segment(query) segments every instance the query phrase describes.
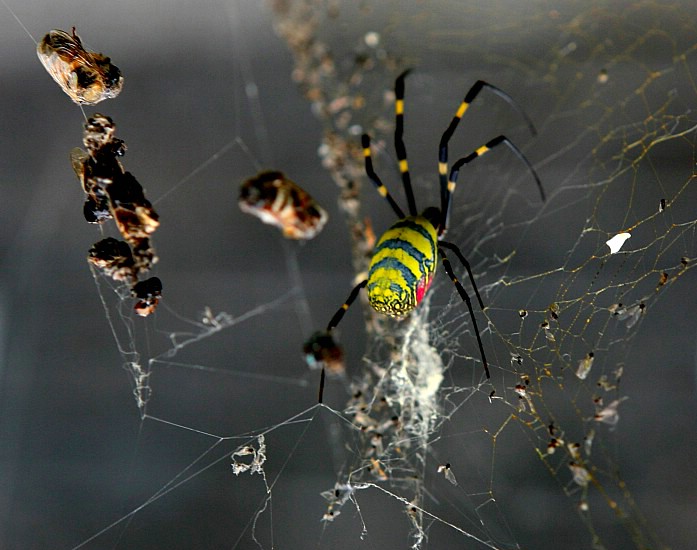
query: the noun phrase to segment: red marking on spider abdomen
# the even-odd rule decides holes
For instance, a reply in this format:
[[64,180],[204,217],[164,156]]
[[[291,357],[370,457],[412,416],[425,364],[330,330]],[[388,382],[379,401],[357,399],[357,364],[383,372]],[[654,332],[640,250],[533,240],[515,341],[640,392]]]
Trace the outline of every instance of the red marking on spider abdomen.
[[419,304],[422,300],[429,288],[431,284],[432,280],[432,276],[424,276],[419,280],[417,284],[416,295],[416,303]]

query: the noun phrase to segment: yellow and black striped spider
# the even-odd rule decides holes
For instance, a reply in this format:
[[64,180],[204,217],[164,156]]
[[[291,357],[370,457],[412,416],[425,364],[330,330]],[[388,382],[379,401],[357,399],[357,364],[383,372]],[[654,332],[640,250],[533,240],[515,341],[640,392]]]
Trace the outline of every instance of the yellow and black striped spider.
[[345,302],[332,318],[324,332],[315,333],[303,348],[310,366],[322,364],[319,399],[321,403],[325,374],[324,365],[330,362],[336,363],[341,357],[340,347],[335,344],[331,334],[362,289],[367,288],[369,303],[377,312],[397,318],[405,316],[417,307],[430,286],[437,266],[437,255],[441,257],[446,272],[469,310],[486,376],[490,377],[487,359],[469,296],[454,274],[444,249],[450,249],[465,267],[481,309],[485,309],[469,264],[456,245],[443,240],[449,221],[452,195],[455,190],[460,168],[501,144],[506,144],[526,166],[534,178],[543,201],[545,196],[541,181],[531,164],[519,149],[503,135],[499,135],[454,163],[448,174],[448,144],[466,110],[480,92],[486,88],[505,100],[524,118],[532,134],[536,132],[530,119],[507,93],[479,79],[467,93],[440,140],[438,165],[441,201],[440,207],[429,207],[422,214],[418,214],[411,184],[406,151],[403,139],[404,121],[404,82],[409,70],[396,77],[395,96],[396,125],[394,138],[401,177],[409,209],[409,216],[405,214],[386,188],[373,168],[369,137],[366,133],[362,137],[366,173],[380,195],[387,201],[399,219],[382,236],[377,243],[370,263],[368,277],[354,288]]

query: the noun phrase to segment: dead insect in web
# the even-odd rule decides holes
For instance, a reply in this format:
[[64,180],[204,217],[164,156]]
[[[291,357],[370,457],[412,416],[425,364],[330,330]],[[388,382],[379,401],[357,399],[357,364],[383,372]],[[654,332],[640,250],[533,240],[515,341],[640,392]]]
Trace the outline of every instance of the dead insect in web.
[[630,306],[625,306],[620,303],[611,305],[608,309],[613,315],[617,317],[619,321],[625,321],[627,329],[631,329],[639,320],[646,311],[646,306],[642,301],[641,303]]
[[583,359],[579,360],[576,372],[575,373],[578,378],[582,380],[586,379],[590,371],[593,364],[594,358],[594,352],[589,352]]
[[550,317],[554,320],[558,320],[559,316],[559,308],[558,304],[554,303],[553,303],[549,306],[548,310]]
[[245,181],[241,187],[238,203],[241,210],[257,217],[263,222],[280,228],[286,238],[300,240],[312,239],[321,231],[328,218],[326,211],[304,190],[279,171],[265,171]]
[[129,283],[133,282],[136,278],[135,274],[134,259],[128,243],[109,237],[94,244],[89,251],[88,260],[91,264],[103,271],[106,275],[117,281],[125,281]]
[[111,207],[111,211],[120,233],[129,241],[146,239],[160,226],[159,217],[152,205],[145,197],[142,186],[129,171],[114,177],[112,183],[106,189]]
[[557,448],[559,448],[563,446],[564,442],[563,440],[558,438],[552,437],[549,442],[547,446],[547,450],[546,451],[548,455],[551,455],[555,453]]
[[594,417],[595,421],[607,424],[613,429],[619,421],[619,416],[618,407],[628,397],[623,397],[613,401],[608,406],[603,406],[602,400],[599,400],[596,404],[597,411]]
[[367,470],[377,479],[382,481],[386,481],[389,477],[383,468],[379,460],[374,458],[370,458],[370,465],[367,466]]
[[659,281],[656,288],[657,290],[668,282],[669,278],[669,277],[668,273],[664,272],[662,272],[660,276]]
[[254,474],[256,473],[264,476],[264,466],[266,459],[266,448],[264,435],[260,434],[257,438],[257,448],[250,444],[241,446],[231,454],[233,474],[237,475],[247,472]]
[[135,270],[138,274],[145,272],[151,269],[155,263],[159,260],[151,243],[149,238],[145,238],[143,239],[132,239],[128,242],[131,246]]
[[570,455],[573,459],[577,460],[581,458],[581,447],[580,443],[576,442],[571,442],[566,445],[568,451]]
[[551,326],[549,322],[547,321],[543,321],[540,325],[540,326],[544,331],[546,339],[550,342],[553,343],[557,340],[551,330]]
[[37,44],[37,54],[44,67],[65,93],[76,103],[93,105],[105,99],[116,97],[120,93],[123,83],[123,78],[119,69],[111,63],[110,58],[98,53],[85,50],[73,26],[72,35],[62,30],[52,30]]
[[106,192],[104,188],[112,182],[113,170],[107,169],[104,163],[97,164],[91,156],[80,148],[74,148],[70,153],[72,167],[87,197],[82,211],[87,222],[100,224],[112,217]]
[[573,480],[576,484],[582,487],[586,487],[592,478],[592,474],[583,466],[575,462],[569,462],[569,468],[572,474]]
[[155,277],[151,277],[134,285],[131,290],[133,296],[139,300],[134,307],[135,312],[140,316],[145,317],[154,312],[161,298],[162,284],[159,278]]
[[313,369],[321,368],[325,367],[329,374],[339,375],[344,373],[345,369],[343,349],[334,340],[330,332],[324,331],[317,331],[304,343],[303,350],[307,364]]
[[100,224],[113,217],[109,197],[108,189],[115,181],[123,177],[124,170],[118,158],[125,154],[126,147],[123,141],[115,138],[115,125],[110,117],[99,114],[95,114],[87,120],[84,127],[83,142],[87,151],[77,148],[71,149],[70,158],[72,167],[87,197],[84,207],[84,216],[88,222]]
[[446,465],[439,465],[437,469],[437,473],[443,473],[445,478],[453,485],[458,485],[457,481],[449,463],[444,464]]
[[126,146],[123,140],[115,138],[115,134],[116,126],[110,117],[99,113],[96,113],[88,119],[84,125],[83,140],[84,145],[92,156],[97,157],[99,153],[113,157],[120,157],[124,155],[126,150]]

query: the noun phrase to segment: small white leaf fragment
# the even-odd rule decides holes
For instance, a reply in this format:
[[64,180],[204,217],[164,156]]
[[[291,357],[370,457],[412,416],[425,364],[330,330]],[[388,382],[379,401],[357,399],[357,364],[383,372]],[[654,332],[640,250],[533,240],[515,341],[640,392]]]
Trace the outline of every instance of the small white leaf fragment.
[[617,253],[622,247],[626,240],[631,237],[630,233],[624,232],[616,235],[607,241],[606,242],[610,249],[610,253],[613,254]]

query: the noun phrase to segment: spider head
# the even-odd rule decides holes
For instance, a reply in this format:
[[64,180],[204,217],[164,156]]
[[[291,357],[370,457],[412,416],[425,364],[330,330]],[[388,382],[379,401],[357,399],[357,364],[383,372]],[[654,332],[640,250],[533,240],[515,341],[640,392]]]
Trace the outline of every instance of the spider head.
[[429,207],[424,210],[422,216],[430,222],[437,231],[439,231],[441,222],[441,210],[437,207]]

